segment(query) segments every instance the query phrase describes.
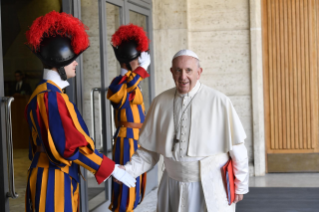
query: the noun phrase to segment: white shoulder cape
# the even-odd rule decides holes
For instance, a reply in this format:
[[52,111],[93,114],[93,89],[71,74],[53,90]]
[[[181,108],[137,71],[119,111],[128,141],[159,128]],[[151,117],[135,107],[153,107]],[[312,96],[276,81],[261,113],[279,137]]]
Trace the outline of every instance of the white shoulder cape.
[[[189,141],[187,153],[188,156],[209,156],[218,153],[227,152],[232,149],[232,145],[242,143],[246,137],[243,127],[235,110],[229,98],[223,94],[205,85],[201,84],[201,85],[190,106],[191,114],[191,121]],[[173,88],[162,93],[154,99],[148,112],[141,131],[139,141],[140,145],[146,149],[163,155],[166,157],[172,157],[172,150],[174,134],[173,107],[175,88]]]

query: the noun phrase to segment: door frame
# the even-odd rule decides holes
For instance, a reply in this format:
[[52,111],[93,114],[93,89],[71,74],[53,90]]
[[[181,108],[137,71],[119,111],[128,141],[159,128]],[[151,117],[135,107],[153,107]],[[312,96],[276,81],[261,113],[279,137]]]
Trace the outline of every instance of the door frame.
[[[83,114],[83,62],[83,58],[82,53],[76,60],[78,64],[76,73],[76,77],[68,80],[68,81],[70,85],[66,88],[66,92],[69,97],[70,101],[74,102],[76,105],[81,114]],[[62,3],[62,11],[66,13],[71,14],[75,17],[81,19],[81,0],[63,0]],[[80,178],[80,183],[79,187],[80,193],[80,212],[84,212],[88,211],[88,186],[86,181],[82,178]],[[82,175],[85,179],[87,177],[86,170],[82,167],[80,167]]]
[[8,177],[7,173],[8,173],[7,163],[6,136],[5,109],[5,105],[6,104],[2,103],[2,99],[4,96],[4,85],[3,60],[2,39],[2,31],[1,14],[2,16],[1,9],[1,0],[0,1],[0,95],[1,99],[0,106],[0,133],[1,137],[0,153],[2,153],[2,157],[0,157],[0,172],[4,174],[0,174],[0,199],[2,200],[0,206],[0,211],[7,212],[9,211],[9,198],[5,195],[8,191]]

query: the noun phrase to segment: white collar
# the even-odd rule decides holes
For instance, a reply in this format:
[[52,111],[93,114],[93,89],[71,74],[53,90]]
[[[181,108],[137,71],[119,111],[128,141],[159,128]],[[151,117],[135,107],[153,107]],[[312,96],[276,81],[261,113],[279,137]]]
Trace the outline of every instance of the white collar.
[[191,91],[185,94],[180,94],[177,90],[177,94],[181,97],[186,97],[184,96],[192,97],[196,94],[200,87],[200,83],[201,82],[197,81],[196,85],[193,87]]
[[69,84],[67,80],[62,80],[58,72],[53,70],[48,69],[44,69],[43,78],[43,79],[52,81],[62,89],[63,89],[68,86],[69,86]]
[[128,71],[125,69],[121,68],[121,75],[124,76]]

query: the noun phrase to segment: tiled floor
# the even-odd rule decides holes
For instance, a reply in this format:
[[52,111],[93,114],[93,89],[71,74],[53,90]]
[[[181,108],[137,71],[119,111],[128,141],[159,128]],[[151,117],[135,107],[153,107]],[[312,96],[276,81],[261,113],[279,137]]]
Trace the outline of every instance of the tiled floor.
[[24,211],[25,206],[24,203],[27,180],[27,175],[29,165],[30,167],[31,162],[28,157],[28,149],[14,149],[13,155],[14,157],[14,167],[15,185],[16,193],[18,193],[19,197],[15,199],[13,199],[9,198],[9,203],[10,211],[16,212],[20,212]]
[[[249,183],[251,187],[319,187],[319,173],[291,173],[281,174],[268,174],[263,177],[251,177]],[[15,149],[14,152],[14,160],[15,182],[16,191],[19,195],[18,199],[9,199],[10,211],[17,212],[24,211],[24,203],[25,191],[27,179],[27,169],[30,164],[28,157],[28,150],[24,149]],[[146,196],[141,205],[139,205],[135,212],[151,212],[155,211],[156,207],[157,197],[157,189],[155,189]]]

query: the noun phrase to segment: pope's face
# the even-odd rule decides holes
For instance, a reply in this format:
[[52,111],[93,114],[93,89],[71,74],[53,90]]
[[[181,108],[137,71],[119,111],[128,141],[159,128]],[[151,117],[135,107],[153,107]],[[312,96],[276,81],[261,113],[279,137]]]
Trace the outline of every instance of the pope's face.
[[189,56],[179,56],[172,61],[172,65],[171,72],[177,89],[179,93],[184,94],[190,92],[196,84],[199,79],[202,72],[202,68],[200,67],[197,59]]
[[67,66],[64,67],[67,77],[67,79],[68,79],[72,78],[76,76],[76,66],[79,64],[74,60],[72,63]]

